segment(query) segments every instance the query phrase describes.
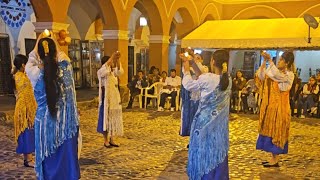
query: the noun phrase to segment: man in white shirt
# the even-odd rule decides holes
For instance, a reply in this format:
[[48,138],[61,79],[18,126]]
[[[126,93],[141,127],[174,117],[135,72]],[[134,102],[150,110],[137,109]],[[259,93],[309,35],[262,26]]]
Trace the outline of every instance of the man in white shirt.
[[176,101],[177,92],[180,88],[181,84],[181,78],[178,76],[176,76],[176,71],[175,69],[171,69],[170,72],[170,77],[167,77],[165,81],[161,96],[160,100],[160,104],[158,110],[159,111],[164,111],[164,107],[165,101],[168,96],[171,96],[171,111],[174,111],[176,106]]

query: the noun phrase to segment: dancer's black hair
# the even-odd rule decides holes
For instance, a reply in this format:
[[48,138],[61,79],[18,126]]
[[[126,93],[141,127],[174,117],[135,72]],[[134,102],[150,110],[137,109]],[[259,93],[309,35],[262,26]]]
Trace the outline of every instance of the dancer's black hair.
[[[229,52],[225,50],[221,49],[216,51],[212,54],[212,59],[214,59],[215,63],[214,65],[222,71],[223,67],[223,63],[227,63],[228,66],[229,58]],[[220,89],[223,91],[225,91],[227,88],[229,84],[229,76],[228,72],[224,72],[221,77],[220,82]]]
[[[57,111],[56,104],[58,100],[59,96],[59,91],[57,82],[58,78],[58,65],[56,60],[57,50],[55,43],[51,38],[43,38],[39,40],[38,47],[38,53],[43,63],[44,67],[44,78],[46,94],[46,97],[49,111],[52,116],[56,116],[55,115]],[[48,48],[49,52],[46,52],[44,45],[45,44],[45,40],[48,44]]]
[[[15,56],[14,60],[14,64],[16,71],[19,71],[24,63],[25,66],[26,65],[28,60],[28,59],[25,55],[19,54]],[[14,90],[16,90],[15,81],[13,75],[12,77],[12,86]]]

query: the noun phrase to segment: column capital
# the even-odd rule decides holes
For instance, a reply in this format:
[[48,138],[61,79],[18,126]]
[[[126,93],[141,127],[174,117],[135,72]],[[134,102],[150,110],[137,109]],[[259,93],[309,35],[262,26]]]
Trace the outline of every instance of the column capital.
[[171,36],[161,35],[149,35],[149,43],[157,43],[168,44],[170,43],[169,39],[170,41]]
[[102,30],[102,37],[103,39],[107,39],[116,40],[114,39],[121,40],[129,40],[129,31],[123,30]]
[[67,30],[67,28],[68,28],[70,24],[55,22],[33,22],[34,28],[35,26],[35,31],[36,33],[40,33],[44,31],[46,29],[51,30],[55,33],[57,33],[61,30],[64,29],[62,30]]

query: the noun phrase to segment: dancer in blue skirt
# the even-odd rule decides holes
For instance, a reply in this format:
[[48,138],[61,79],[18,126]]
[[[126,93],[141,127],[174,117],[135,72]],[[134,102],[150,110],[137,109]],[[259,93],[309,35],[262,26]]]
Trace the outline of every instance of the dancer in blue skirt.
[[[78,141],[79,123],[74,82],[73,77],[73,73],[69,58],[64,52],[59,49],[59,45],[54,39],[48,38],[42,38],[44,35],[40,35],[34,51],[29,54],[29,60],[26,69],[26,71],[34,87],[34,92],[38,107],[35,122],[35,151],[36,161],[35,168],[37,179],[42,180],[76,180],[80,178],[80,169],[78,161]],[[50,37],[54,37],[53,32]]]
[[229,52],[222,50],[218,50],[213,53],[210,64],[214,73],[202,73],[197,80],[193,79],[190,73],[190,63],[195,70],[197,65],[192,61],[193,57],[191,56],[185,57],[184,53],[180,55],[184,62],[184,67],[186,72],[184,77],[182,83],[187,90],[193,92],[200,91],[200,95],[199,108],[193,120],[190,135],[190,142],[188,158],[188,166],[187,170],[189,178],[192,180],[201,180],[205,179],[210,180],[225,180],[229,179],[228,161],[229,139],[229,130],[228,126],[229,118],[229,108],[231,88],[231,80],[227,71],[227,67],[229,59]]
[[[180,135],[183,136],[190,136],[190,133],[192,121],[196,112],[197,112],[200,98],[200,91],[196,92],[192,92],[188,91],[183,87],[185,86],[181,86],[181,97],[182,101],[181,120],[181,124]],[[201,71],[203,69],[202,66],[203,60],[200,54],[195,54],[195,61]],[[198,78],[200,74],[195,74],[195,73],[191,68],[190,72],[194,80]],[[183,74],[185,74],[186,73],[184,69],[182,69]]]
[[15,57],[14,62],[15,70],[14,74],[15,86],[16,103],[14,117],[15,139],[18,144],[16,150],[17,154],[24,154],[24,167],[34,167],[32,160],[32,154],[35,150],[34,127],[34,121],[36,113],[37,105],[34,95],[31,83],[26,74],[25,73],[25,65],[27,64],[28,58],[25,56],[20,54]]

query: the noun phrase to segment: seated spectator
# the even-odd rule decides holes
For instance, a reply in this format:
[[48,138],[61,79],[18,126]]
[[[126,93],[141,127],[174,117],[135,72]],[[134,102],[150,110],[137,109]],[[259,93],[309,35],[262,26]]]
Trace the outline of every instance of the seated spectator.
[[148,75],[148,79],[149,85],[151,85],[157,82],[160,82],[161,76],[159,74],[159,70],[158,68],[154,68],[152,74],[150,74]]
[[176,100],[177,92],[179,89],[181,85],[181,78],[178,76],[176,76],[176,71],[175,69],[171,69],[170,72],[170,77],[166,78],[166,80],[164,84],[164,86],[161,93],[162,93],[160,99],[160,104],[158,110],[159,111],[164,111],[164,107],[165,101],[167,97],[171,96],[171,111],[175,111],[176,104]]
[[[241,94],[241,98],[243,105],[243,110],[245,114],[249,109],[249,104],[250,104],[250,108],[255,108],[256,106],[255,93],[257,92],[257,88],[255,84],[255,80],[253,79],[252,79],[248,81],[243,89],[242,88]],[[249,101],[250,103],[248,103]]]
[[298,98],[302,91],[302,83],[300,77],[299,79],[296,73],[295,76],[292,86],[290,90],[290,104],[291,112],[291,116],[294,116],[295,113],[294,113],[296,101],[298,100]]
[[236,78],[233,79],[232,90],[232,102],[233,110],[237,110],[236,107],[236,105],[239,100],[239,91],[241,91],[245,86],[247,82],[245,78],[244,79],[243,74],[241,70],[238,70],[236,74]]
[[162,71],[161,76],[160,82],[165,83],[167,76],[167,72],[166,71]]
[[[130,91],[130,99],[128,104],[127,109],[131,109],[132,107],[133,101],[135,97],[141,93],[141,88],[144,88],[148,86],[148,83],[146,78],[143,73],[144,72],[140,70],[139,72],[138,70],[138,75],[134,76],[133,80],[128,84],[128,87]],[[142,105],[144,108],[144,98],[142,98]]]
[[[303,88],[302,92],[299,99],[298,110],[298,116],[300,116],[300,118],[305,118],[308,112],[308,109],[312,109],[315,105],[316,101],[317,103],[319,99],[318,92],[319,94],[319,87],[316,83],[316,78],[313,76],[311,76],[309,80],[309,83],[304,85]],[[303,114],[301,114],[301,111],[303,107]]]
[[316,78],[317,84],[320,85],[320,72],[318,72]]

